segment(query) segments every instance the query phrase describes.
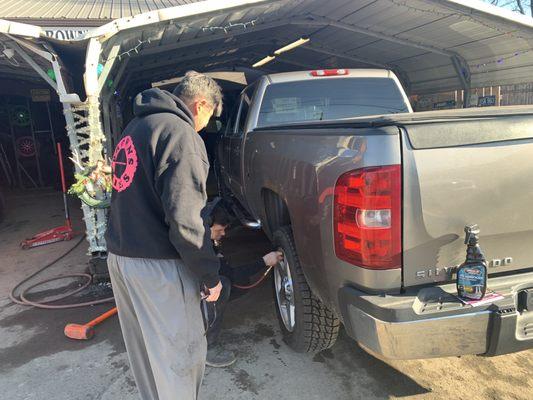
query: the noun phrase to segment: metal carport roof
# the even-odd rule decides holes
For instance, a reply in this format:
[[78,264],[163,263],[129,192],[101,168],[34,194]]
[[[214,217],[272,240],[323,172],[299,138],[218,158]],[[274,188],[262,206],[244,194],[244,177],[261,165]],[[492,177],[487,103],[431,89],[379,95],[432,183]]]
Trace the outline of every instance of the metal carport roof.
[[[281,0],[255,3],[239,11],[221,9],[217,14],[180,21],[172,18],[136,28],[130,40],[130,47],[139,40],[144,43],[138,48],[140,54],[132,53],[128,69],[130,80],[163,79],[191,66],[201,70],[252,64],[280,47],[301,37],[311,38],[307,44],[284,54],[265,66],[265,70],[272,72],[307,68],[348,67],[382,67],[394,70],[408,87],[409,91],[417,94],[469,87],[476,87],[524,82],[533,79],[533,20],[474,0],[329,0]],[[118,35],[131,34],[126,26]]]
[[[185,69],[193,67],[200,70],[215,69],[237,65],[249,66],[275,49],[304,36],[312,39],[305,45],[284,54],[265,66],[264,70],[271,72],[308,68],[347,67],[381,67],[391,69],[398,74],[411,93],[419,94],[471,87],[518,83],[531,80],[533,75],[533,19],[473,0],[298,0],[261,1],[210,1],[180,6],[116,20],[89,33],[87,37],[104,35],[101,62],[105,60],[112,47],[119,43],[121,53],[136,47],[136,51],[128,53],[130,59],[125,76],[138,83],[168,78]],[[160,6],[170,2],[147,2],[147,8]],[[136,2],[112,2],[112,4],[131,4]]]

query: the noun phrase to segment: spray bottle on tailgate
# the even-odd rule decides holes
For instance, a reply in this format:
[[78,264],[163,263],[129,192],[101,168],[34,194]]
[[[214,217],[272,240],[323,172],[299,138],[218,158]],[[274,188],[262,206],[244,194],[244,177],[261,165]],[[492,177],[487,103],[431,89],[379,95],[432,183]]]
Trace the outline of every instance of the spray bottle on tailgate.
[[457,290],[459,297],[465,300],[481,300],[485,294],[487,286],[487,265],[485,257],[479,245],[479,236],[480,230],[477,225],[469,225],[465,227],[465,243],[467,246],[467,254],[465,262],[458,267],[457,274]]

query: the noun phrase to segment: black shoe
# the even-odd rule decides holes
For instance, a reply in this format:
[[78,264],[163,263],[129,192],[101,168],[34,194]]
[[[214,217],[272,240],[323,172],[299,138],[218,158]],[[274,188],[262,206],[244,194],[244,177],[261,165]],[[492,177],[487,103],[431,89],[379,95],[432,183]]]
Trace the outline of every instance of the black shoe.
[[231,351],[223,349],[217,346],[213,346],[213,347],[207,349],[206,365],[211,367],[218,368],[227,367],[235,363],[236,359],[235,354]]

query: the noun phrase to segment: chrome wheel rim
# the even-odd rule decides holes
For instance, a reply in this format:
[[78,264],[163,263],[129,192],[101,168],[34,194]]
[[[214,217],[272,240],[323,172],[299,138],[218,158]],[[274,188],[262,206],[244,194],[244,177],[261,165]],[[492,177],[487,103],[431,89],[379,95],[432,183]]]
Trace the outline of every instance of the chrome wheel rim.
[[294,331],[295,321],[295,313],[294,288],[292,278],[286,257],[284,257],[284,261],[280,262],[280,264],[274,268],[274,280],[277,304],[285,328],[290,332]]

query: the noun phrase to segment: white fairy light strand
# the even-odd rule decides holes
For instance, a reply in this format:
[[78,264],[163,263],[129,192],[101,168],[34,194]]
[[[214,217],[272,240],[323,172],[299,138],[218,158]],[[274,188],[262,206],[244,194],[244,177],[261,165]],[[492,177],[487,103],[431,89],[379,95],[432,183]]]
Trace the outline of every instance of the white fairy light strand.
[[[246,30],[250,26],[254,26],[258,19],[255,19],[250,21],[242,23],[229,23],[228,25],[222,26],[203,27],[201,28],[204,32],[208,30],[212,32],[219,30],[223,30],[226,34],[231,29],[237,27],[241,27]],[[139,54],[141,47],[145,44],[150,44],[152,39],[140,40],[139,38],[137,43],[134,47],[115,56],[107,59],[103,61],[104,63],[111,60],[118,58],[119,62],[125,56],[131,57],[131,53]]]
[[237,27],[243,27],[241,28],[246,29],[250,26],[254,26],[257,21],[256,19],[250,21],[242,23],[241,22],[237,23],[232,23],[231,21],[228,25],[222,26],[203,27],[201,28],[203,32],[208,31],[213,32],[218,30],[222,30],[227,34],[230,29]]
[[136,45],[128,50],[107,59],[103,61],[104,64],[108,61],[118,58],[120,62],[122,58],[126,56],[131,57],[132,52],[133,53],[138,54],[140,53],[140,48],[145,44],[149,44],[151,43],[151,39],[141,40],[138,39]]

